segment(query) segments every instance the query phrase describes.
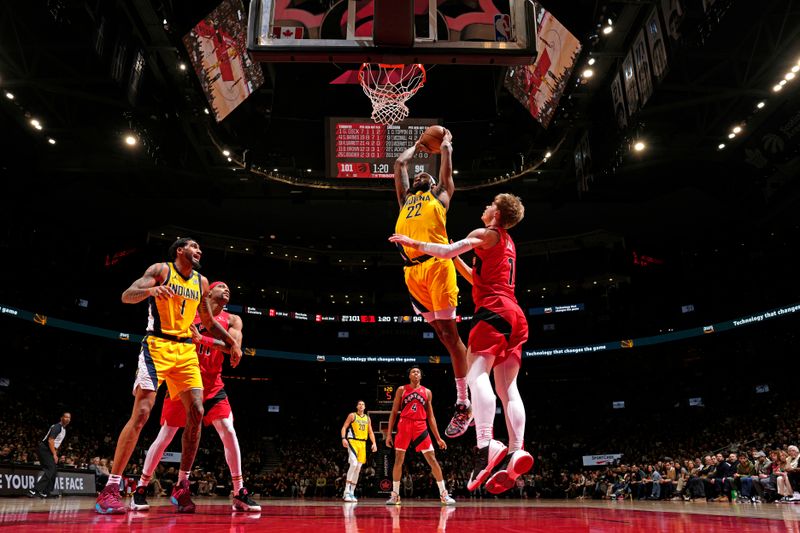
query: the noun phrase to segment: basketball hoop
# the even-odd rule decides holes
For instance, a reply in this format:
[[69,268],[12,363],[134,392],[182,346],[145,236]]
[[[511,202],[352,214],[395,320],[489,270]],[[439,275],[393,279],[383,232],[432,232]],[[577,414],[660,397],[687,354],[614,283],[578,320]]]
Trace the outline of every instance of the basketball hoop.
[[373,108],[371,116],[374,122],[386,125],[394,124],[407,118],[409,110],[404,103],[409,99],[423,86],[426,80],[426,72],[423,64],[381,64],[363,63],[359,70],[358,79],[366,95],[370,98]]

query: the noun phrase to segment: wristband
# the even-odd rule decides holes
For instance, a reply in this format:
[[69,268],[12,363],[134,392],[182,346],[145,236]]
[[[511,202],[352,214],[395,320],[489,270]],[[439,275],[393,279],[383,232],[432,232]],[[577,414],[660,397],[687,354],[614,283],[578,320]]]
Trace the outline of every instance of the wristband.
[[199,343],[201,345],[209,347],[214,347],[215,345],[215,338],[206,336],[202,336],[202,337]]

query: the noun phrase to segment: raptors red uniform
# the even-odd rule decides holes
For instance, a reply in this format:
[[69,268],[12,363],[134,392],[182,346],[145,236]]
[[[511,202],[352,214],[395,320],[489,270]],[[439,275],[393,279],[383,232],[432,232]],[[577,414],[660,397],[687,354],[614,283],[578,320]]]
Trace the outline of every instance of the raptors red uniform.
[[425,452],[433,448],[427,425],[427,414],[426,409],[428,398],[428,391],[424,386],[420,386],[415,389],[410,384],[404,386],[400,412],[400,420],[398,424],[398,432],[395,440],[395,449],[404,451],[411,447],[421,452]]
[[486,229],[498,232],[499,241],[494,246],[486,250],[478,248],[473,249],[476,255],[473,264],[473,299],[476,306],[468,343],[473,354],[496,356],[495,365],[502,363],[508,357],[514,357],[521,361],[521,347],[528,337],[528,327],[526,319],[516,300],[514,293],[515,283],[516,253],[514,243],[505,229],[498,227],[490,227]]
[[[214,420],[227,418],[231,413],[230,405],[226,394],[221,376],[223,362],[225,358],[225,353],[218,349],[200,345],[197,349],[199,363],[203,385],[204,425],[209,426]],[[172,399],[166,396],[162,410],[161,423],[174,427],[184,427],[186,420],[186,413],[182,403],[179,398]],[[226,311],[222,311],[213,318],[226,330],[229,328],[230,316]],[[194,324],[202,335],[206,332],[198,315],[194,320]]]

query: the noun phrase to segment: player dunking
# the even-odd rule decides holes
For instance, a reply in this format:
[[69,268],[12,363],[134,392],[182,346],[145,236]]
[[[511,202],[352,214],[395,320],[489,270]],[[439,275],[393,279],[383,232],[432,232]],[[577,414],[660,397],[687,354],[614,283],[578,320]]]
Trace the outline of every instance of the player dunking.
[[[428,426],[441,450],[445,450],[447,446],[440,436],[432,407],[432,392],[420,384],[422,373],[420,367],[412,367],[409,372],[409,384],[399,387],[394,399],[386,439],[386,446],[395,448],[395,460],[393,470],[393,488],[390,499],[385,504],[390,505],[400,505],[400,486],[402,474],[402,468],[406,452],[411,447],[421,452],[429,465],[440,492],[440,500],[443,505],[453,505],[456,501],[447,492],[440,465],[436,459],[428,428]],[[392,430],[399,413],[400,418],[397,435],[393,443]]]
[[341,429],[342,441],[343,446],[348,449],[348,460],[349,464],[343,498],[347,502],[357,502],[354,493],[362,465],[366,463],[366,442],[368,437],[372,444],[371,449],[373,453],[377,451],[377,446],[370,418],[365,412],[365,401],[357,401],[357,411],[347,416]]
[[[458,293],[455,266],[451,260],[444,260],[397,244],[405,263],[404,276],[415,312],[422,315],[433,328],[448,351],[452,361],[457,391],[456,412],[445,431],[446,436],[453,438],[464,434],[472,421],[471,411],[467,391],[467,370],[466,349],[459,336],[455,319]],[[430,151],[419,140],[399,156],[394,167],[396,193],[400,207],[395,233],[407,235],[417,240],[448,244],[446,229],[446,216],[455,188],[452,176],[452,135],[446,130],[440,147],[441,161],[438,185],[434,177],[424,172],[415,175],[413,183],[409,185],[408,165],[417,150]]]
[[[528,338],[528,327],[525,317],[516,300],[514,292],[515,284],[516,252],[514,244],[507,231],[524,217],[524,207],[518,197],[510,194],[498,194],[481,216],[485,227],[474,230],[464,239],[452,244],[420,242],[403,235],[394,234],[389,240],[437,257],[452,258],[474,248],[475,256],[472,269],[464,264],[460,269],[473,285],[475,312],[468,342],[469,382],[476,428],[477,444],[474,467],[466,489],[473,491],[485,481],[487,491],[497,494],[512,487],[517,477],[530,470],[533,464],[533,457],[522,449],[526,416],[524,406],[516,384],[521,362],[521,346]],[[503,404],[509,439],[509,448],[493,438],[493,422],[497,402],[489,376],[490,372],[494,373],[496,390]],[[492,471],[499,463],[497,471],[489,477]]]
[[[207,336],[199,317],[196,317],[192,329],[193,340],[198,346],[198,356],[203,385],[204,426],[213,425],[222,441],[233,484],[233,498],[232,509],[236,511],[257,512],[261,510],[243,485],[240,448],[233,422],[232,412],[221,375],[225,349],[221,342]],[[146,497],[146,488],[165,450],[179,429],[185,425],[186,415],[182,402],[166,396],[162,409],[161,428],[157,437],[148,449],[142,473],[130,505],[131,510],[142,511],[150,509]],[[209,293],[213,317],[242,346],[242,322],[240,317],[223,310],[230,300],[230,289],[226,283],[218,281],[210,284]],[[231,366],[235,367],[241,362],[239,358],[231,356]]]
[[182,238],[174,242],[169,249],[169,257],[172,262],[154,264],[122,294],[122,303],[135,304],[148,299],[148,319],[147,334],[143,340],[133,392],[135,399],[131,416],[120,434],[115,451],[113,466],[107,485],[98,496],[95,508],[98,513],[105,514],[125,513],[126,509],[120,498],[120,486],[121,476],[137,443],[142,428],[148,419],[160,384],[166,380],[170,396],[181,400],[187,413],[186,426],[182,441],[182,454],[178,482],[173,490],[172,499],[180,512],[193,512],[195,507],[190,497],[188,477],[198,448],[200,437],[200,421],[203,415],[202,394],[203,386],[195,347],[192,341],[190,327],[198,311],[203,325],[213,336],[222,340],[230,349],[231,357],[241,358],[240,344],[213,318],[210,300],[204,296],[208,289],[208,280],[197,272],[202,254],[198,243],[192,239]]

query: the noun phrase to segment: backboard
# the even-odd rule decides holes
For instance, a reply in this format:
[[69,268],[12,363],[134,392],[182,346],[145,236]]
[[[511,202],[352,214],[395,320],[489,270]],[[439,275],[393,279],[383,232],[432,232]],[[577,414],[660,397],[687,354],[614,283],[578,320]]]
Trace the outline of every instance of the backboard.
[[[253,0],[250,5],[248,28],[248,48],[254,60],[266,62],[285,62],[390,63],[518,65],[532,64],[536,57],[536,27],[535,6],[531,0]],[[376,17],[376,2],[407,2],[409,11],[413,9],[413,30],[408,28],[409,36],[413,35],[413,44],[409,46],[376,46],[373,31],[385,17],[382,10]],[[395,32],[404,22],[389,19],[382,27],[392,25]],[[388,9],[396,9],[397,4],[391,4]]]

